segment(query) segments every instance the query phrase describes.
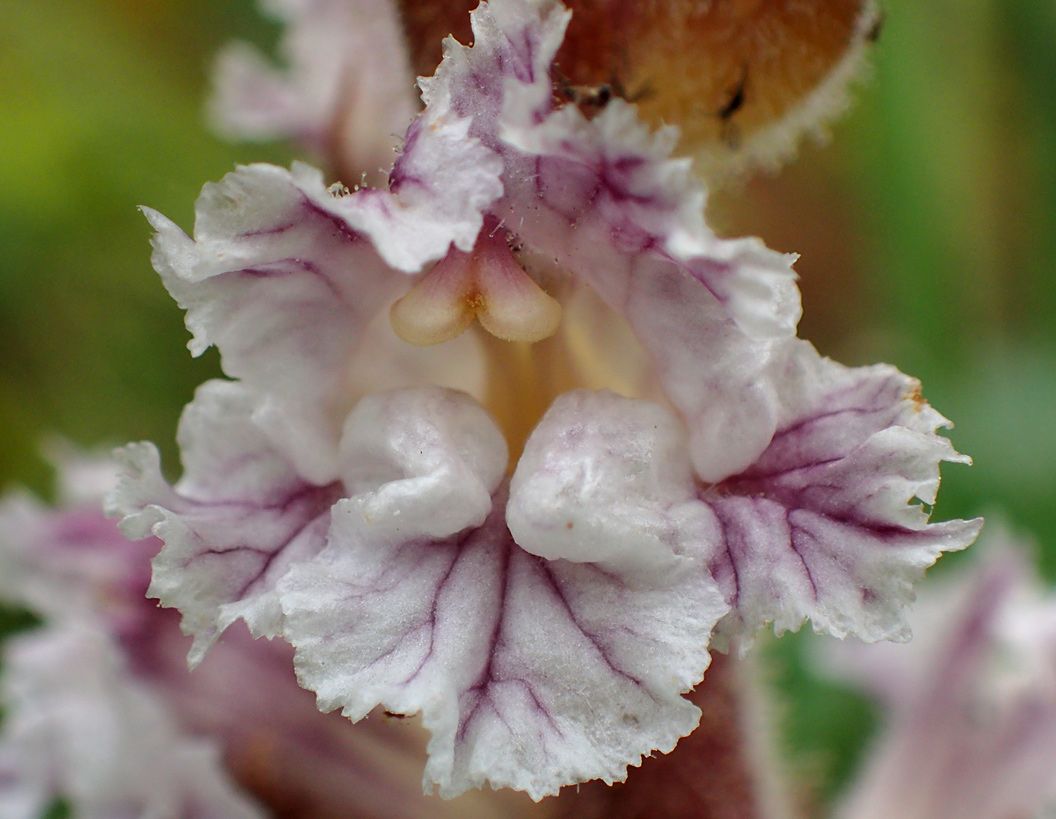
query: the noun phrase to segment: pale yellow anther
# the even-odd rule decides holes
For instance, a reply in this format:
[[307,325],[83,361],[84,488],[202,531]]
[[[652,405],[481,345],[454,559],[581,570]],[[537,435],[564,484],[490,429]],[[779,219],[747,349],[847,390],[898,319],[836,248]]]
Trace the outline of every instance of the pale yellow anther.
[[558,329],[562,307],[524,271],[514,258],[501,231],[484,230],[471,253],[452,250],[429,271],[405,296],[393,304],[390,313],[391,323],[398,336],[409,343],[422,346],[436,344],[457,336],[477,320],[485,330],[503,340],[537,342],[550,336]]

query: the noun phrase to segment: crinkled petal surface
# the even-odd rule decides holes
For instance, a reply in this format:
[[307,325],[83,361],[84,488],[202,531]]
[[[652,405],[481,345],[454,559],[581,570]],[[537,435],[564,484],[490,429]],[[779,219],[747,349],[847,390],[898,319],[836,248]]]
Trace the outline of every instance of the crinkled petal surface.
[[777,632],[796,629],[809,619],[816,630],[842,637],[852,634],[869,641],[909,638],[902,611],[913,596],[912,585],[943,551],[964,548],[978,535],[981,520],[930,524],[921,505],[935,502],[940,461],[965,461],[936,430],[948,422],[919,398],[919,385],[889,366],[849,369],[822,358],[805,342],[794,342],[780,368],[781,416],[777,434],[754,464],[740,474],[710,485],[694,476],[686,426],[665,407],[606,393],[575,392],[559,398],[530,437],[514,478],[507,517],[511,530],[524,549],[549,558],[594,559],[620,566],[648,565],[664,553],[657,544],[704,561],[732,609],[716,627],[716,645],[726,647],[732,639],[747,647],[758,629],[771,622]]
[[218,750],[205,740],[180,733],[161,702],[128,672],[116,646],[99,627],[84,618],[80,623],[48,628],[17,639],[9,645],[4,658],[4,691],[5,720],[0,740],[0,814],[11,819],[36,819],[51,800],[61,797],[69,803],[75,816],[96,819],[124,816],[188,819],[260,819],[265,814],[232,784],[221,768]]
[[[670,410],[652,402],[622,398],[612,393],[580,390],[560,395],[531,435],[511,482],[511,493],[506,516],[511,531],[520,547],[543,558],[597,563],[609,568],[663,573],[688,560],[706,558],[699,532],[708,515],[698,500],[691,465],[685,454],[685,428]],[[726,610],[716,589],[717,612]]]
[[704,489],[701,496],[715,515],[710,537],[720,546],[711,568],[735,608],[719,626],[720,635],[749,639],[758,627],[772,622],[777,633],[797,628],[808,618],[816,630],[842,637],[851,634],[868,641],[909,639],[902,608],[913,599],[912,585],[943,551],[960,550],[976,539],[982,520],[928,523],[928,514],[920,504],[934,504],[941,461],[966,462],[936,430],[949,423],[920,398],[919,383],[886,365],[849,369],[819,356],[807,342],[792,343],[781,369],[783,408],[776,435],[756,462],[739,474]]
[[[699,681],[708,662],[707,637],[724,608],[714,588],[703,582],[692,561],[661,572],[619,573],[588,562],[543,559],[519,548],[505,525],[506,489],[501,473],[484,468],[479,439],[496,434],[458,422],[444,422],[432,410],[395,416],[374,448],[400,450],[403,435],[422,436],[423,422],[448,441],[434,451],[449,453],[444,472],[469,470],[479,477],[450,486],[440,481],[417,482],[413,472],[378,470],[374,488],[360,480],[360,493],[336,505],[328,547],[316,559],[293,566],[280,585],[287,636],[295,646],[301,683],[317,692],[323,710],[338,708],[355,721],[379,705],[395,713],[420,713],[432,734],[425,783],[447,797],[486,783],[524,790],[537,799],[593,777],[615,782],[652,750],[667,751],[697,724],[699,711],[679,696]],[[437,498],[449,507],[478,510],[481,487],[493,494],[483,515],[444,535],[454,525],[437,526]],[[468,416],[471,404],[455,404],[448,414]],[[408,487],[417,487],[417,503],[407,503]],[[424,407],[437,406],[423,390]]]
[[[559,5],[518,0],[494,0],[473,12],[474,45],[470,49],[449,41],[437,76],[422,83],[427,107],[446,104],[474,121],[470,132],[502,156],[505,194],[490,211],[538,257],[549,259],[595,289],[610,308],[624,314],[658,366],[658,374],[676,407],[698,421],[690,426],[697,472],[714,481],[745,468],[765,447],[775,429],[777,412],[770,370],[775,340],[792,336],[801,310],[790,256],[774,253],[756,239],[722,240],[703,223],[704,190],[692,175],[688,161],[670,159],[676,136],[672,128],[652,135],[629,104],[617,99],[591,120],[572,105],[555,110],[549,65],[563,35],[568,15]],[[739,395],[735,416],[720,415],[730,406],[719,397]]]
[[324,547],[331,506],[340,495],[340,485],[317,486],[301,478],[249,420],[255,403],[247,388],[237,383],[215,381],[204,383],[182,417],[179,434],[186,474],[173,489],[162,478],[157,452],[151,444],[130,445],[121,453],[129,471],[107,501],[110,513],[125,515],[120,527],[131,539],[156,535],[166,544],[153,561],[153,579],[148,594],[181,611],[184,631],[196,637],[189,659],[195,665],[223,629],[241,616],[256,635],[277,636],[281,631],[281,610],[274,592],[275,584],[291,563],[312,556]]
[[226,373],[257,388],[265,398],[258,413],[278,439],[290,441],[288,451],[303,473],[321,483],[336,477],[334,455],[342,419],[352,403],[352,360],[372,319],[409,287],[410,281],[396,271],[413,272],[445,254],[452,243],[465,250],[471,249],[484,219],[480,209],[500,195],[499,160],[467,135],[469,123],[437,107],[413,125],[394,171],[390,192],[365,188],[346,194],[328,191],[319,172],[299,163],[290,171],[267,165],[247,166],[204,188],[197,204],[194,241],[158,212],[144,209],[155,230],[153,262],[170,292],[186,311],[195,355],[216,344]]

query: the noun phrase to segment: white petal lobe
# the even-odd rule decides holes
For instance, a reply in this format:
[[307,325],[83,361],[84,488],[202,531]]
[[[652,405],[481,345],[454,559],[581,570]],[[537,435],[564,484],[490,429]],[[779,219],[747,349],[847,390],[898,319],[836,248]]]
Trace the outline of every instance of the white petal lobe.
[[317,553],[325,544],[331,504],[340,496],[339,486],[317,486],[301,478],[251,423],[253,396],[240,384],[216,381],[204,384],[182,418],[179,433],[187,471],[179,484],[170,488],[161,475],[157,451],[149,444],[132,445],[123,451],[129,471],[107,502],[111,513],[125,516],[121,527],[130,538],[157,536],[166,544],[153,562],[153,578],[148,594],[181,611],[184,631],[196,637],[189,659],[194,666],[220,633],[237,618],[244,618],[256,635],[277,636],[281,631],[282,615],[273,587],[289,565]]
[[[464,396],[417,389],[365,401],[346,429],[347,454],[369,467],[345,478],[359,493],[335,505],[327,548],[314,558],[292,567],[279,586],[287,637],[296,647],[300,682],[317,693],[322,710],[338,709],[355,721],[379,706],[397,713],[420,713],[431,734],[425,786],[449,797],[486,783],[525,790],[536,799],[587,779],[619,780],[648,753],[668,750],[697,723],[698,711],[680,696],[699,681],[708,663],[708,637],[726,605],[697,560],[670,554],[662,572],[633,565],[629,571],[583,562],[544,559],[520,549],[505,525],[507,487],[502,479],[503,463],[489,442],[491,421]],[[481,488],[493,492],[484,515],[476,518]],[[657,547],[643,536],[643,548]]]

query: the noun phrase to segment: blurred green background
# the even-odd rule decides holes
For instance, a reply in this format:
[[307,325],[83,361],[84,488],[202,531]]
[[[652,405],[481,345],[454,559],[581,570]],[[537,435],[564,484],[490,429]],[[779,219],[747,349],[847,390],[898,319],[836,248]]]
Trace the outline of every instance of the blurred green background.
[[[712,217],[722,232],[759,234],[775,249],[799,252],[805,312],[801,333],[824,352],[851,365],[886,360],[923,380],[926,397],[958,425],[950,437],[976,464],[946,469],[936,515],[941,519],[996,511],[1039,542],[1038,563],[1048,581],[1056,579],[1056,262],[1056,4],[1051,0],[892,0],[869,77],[849,115],[834,126],[828,146],[805,145],[798,160],[779,173],[712,197]],[[190,228],[194,201],[204,181],[217,179],[239,162],[267,160],[286,164],[294,154],[282,146],[226,145],[208,133],[202,112],[211,58],[220,44],[236,36],[269,46],[278,33],[246,0],[9,0],[0,4],[0,481],[50,492],[51,472],[39,453],[39,441],[56,433],[88,448],[152,438],[170,465],[177,458],[172,438],[179,412],[200,382],[219,373],[215,354],[191,360],[180,313],[149,266],[148,225],[136,208],[147,203]],[[851,770],[874,716],[859,698],[810,676],[801,657],[806,637],[796,636],[773,655],[772,678],[786,691],[783,718],[790,752],[824,798]]]

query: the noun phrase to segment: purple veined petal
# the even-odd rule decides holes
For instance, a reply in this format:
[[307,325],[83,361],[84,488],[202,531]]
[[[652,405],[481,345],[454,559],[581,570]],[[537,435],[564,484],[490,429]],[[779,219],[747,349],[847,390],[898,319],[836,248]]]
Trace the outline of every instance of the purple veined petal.
[[108,514],[124,517],[120,525],[127,537],[135,539],[156,535],[166,544],[153,561],[153,578],[148,594],[181,611],[183,630],[195,638],[188,660],[195,666],[218,636],[234,619],[244,618],[256,636],[276,636],[281,632],[282,616],[274,585],[291,563],[311,557],[325,546],[331,506],[341,495],[340,484],[315,485],[301,477],[251,422],[255,398],[242,384],[212,380],[200,387],[194,401],[185,409],[178,434],[186,473],[175,487],[168,486],[161,474],[157,450],[150,444],[130,445],[120,452],[128,472],[107,500]]
[[503,156],[505,195],[491,207],[491,214],[534,256],[554,263],[594,289],[611,309],[623,314],[654,361],[666,392],[690,423],[695,466],[711,482],[746,468],[765,447],[776,428],[777,401],[770,366],[784,341],[793,335],[801,311],[791,256],[770,251],[757,239],[723,240],[714,235],[704,222],[705,191],[685,160],[671,159],[676,132],[670,128],[654,134],[637,118],[634,107],[616,99],[591,120],[572,105],[554,110],[550,64],[569,18],[561,6],[498,0],[473,12],[474,44],[470,49],[449,41],[437,76],[422,84],[428,108],[440,103],[473,118],[470,132]]
[[414,80],[406,54],[398,16],[392,3],[373,0],[316,0],[304,3],[266,3],[266,9],[286,23],[286,31],[278,49],[289,69],[274,68],[255,48],[241,42],[226,46],[217,60],[210,114],[217,129],[228,138],[258,140],[291,138],[328,157],[352,185],[364,174],[371,180],[391,167],[398,141],[415,113]]
[[[382,468],[355,481],[365,490],[335,505],[328,547],[315,558],[292,567],[280,584],[286,638],[296,647],[299,680],[318,694],[321,710],[337,709],[357,721],[379,705],[394,713],[420,714],[431,733],[425,786],[449,797],[486,783],[523,790],[536,799],[587,779],[619,780],[648,753],[668,750],[696,725],[700,712],[680,696],[700,680],[708,662],[707,639],[724,605],[693,560],[654,573],[620,572],[589,563],[544,560],[519,548],[505,525],[506,489],[499,470],[486,465],[478,439],[490,434],[470,410],[470,399],[460,396],[462,422],[444,426],[427,422],[427,437],[448,438],[432,451],[461,453],[486,481],[417,481],[413,459],[425,412],[387,412],[390,419],[372,439],[345,430],[352,449],[396,450],[388,476]],[[494,493],[483,516],[455,530],[439,507],[476,509],[483,486]],[[408,391],[395,399],[436,400],[428,391]],[[362,426],[377,429],[373,410],[362,415]],[[387,409],[384,396],[377,398],[381,414]]]
[[828,667],[875,692],[874,680],[865,681],[855,665],[860,661],[867,669],[892,662],[901,674],[886,674],[881,689],[888,708],[886,728],[834,815],[842,819],[871,819],[883,816],[930,817],[951,815],[968,819],[1048,815],[1056,801],[1056,603],[1051,594],[1042,595],[1019,543],[1004,533],[987,537],[983,563],[944,576],[921,594],[921,610],[912,612],[914,630],[926,639],[919,644],[867,646],[849,644],[830,647]]
[[562,42],[571,13],[559,3],[546,0],[500,0],[482,3],[470,15],[474,45],[466,47],[450,37],[444,41],[444,57],[433,77],[418,79],[427,111],[435,106],[450,107],[461,116],[472,119],[472,134],[491,147],[498,148],[499,117],[504,107],[506,95],[513,84],[526,87],[544,112],[552,107],[549,71],[551,63]]
[[[296,163],[291,172],[264,164],[244,167],[205,188],[197,203],[194,241],[158,212],[144,209],[155,230],[153,262],[168,289],[186,311],[195,356],[211,345],[218,346],[225,372],[262,392],[259,421],[288,444],[287,451],[302,473],[320,483],[336,478],[335,451],[343,418],[358,396],[351,378],[368,327],[411,283],[407,274],[444,255],[451,245],[471,250],[484,219],[481,209],[501,194],[500,160],[466,133],[470,123],[436,107],[413,125],[392,175],[392,192],[365,188],[344,194],[327,190],[318,171]],[[391,332],[390,345],[401,344]]]
[[[666,752],[698,723],[699,711],[678,696],[697,682],[707,662],[706,640],[709,627],[682,607],[692,602],[691,582],[656,588],[637,588],[593,565],[545,561],[519,549],[504,527],[501,495],[486,525],[440,542],[424,540],[390,544],[343,542],[343,516],[335,519],[333,546],[316,561],[295,567],[282,583],[288,635],[297,648],[301,683],[318,692],[321,709],[339,708],[355,721],[379,704],[394,713],[422,713],[425,726],[432,732],[425,785],[449,797],[485,783],[524,790],[537,799],[587,779],[622,780],[628,767],[655,750]],[[696,643],[695,662],[675,663]],[[647,661],[668,652],[663,672]]]
[[[607,259],[597,259],[599,249],[623,261],[619,268],[632,270],[645,264],[675,266],[693,278],[749,336],[763,338],[792,336],[801,313],[792,265],[795,256],[770,251],[759,239],[720,240],[704,222],[705,190],[693,175],[689,159],[671,159],[678,132],[673,126],[653,134],[638,118],[633,106],[617,98],[597,116],[589,120],[574,105],[561,108],[542,120],[511,92],[503,115],[504,142],[533,160],[533,174],[522,177],[517,187],[509,180],[504,204],[510,207],[510,223],[541,221],[540,231],[565,223],[553,250],[562,263],[575,270],[603,293],[618,285],[605,285]],[[536,242],[526,233],[523,237],[541,250],[546,247],[543,235]]]
[[329,209],[321,177],[302,172],[300,180],[281,168],[258,165],[239,169],[217,184],[207,185],[197,205],[195,241],[156,211],[144,210],[155,229],[153,262],[169,291],[187,313],[186,322],[193,335],[189,347],[196,356],[213,344],[220,349],[225,372],[254,385],[266,394],[283,393],[272,401],[294,419],[296,428],[306,428],[296,449],[299,466],[320,481],[333,480],[336,465],[327,454],[335,449],[346,392],[344,369],[371,317],[399,292],[400,283],[372,250],[369,243]]
[[783,405],[777,432],[757,461],[739,474],[707,487],[701,496],[715,515],[712,536],[721,546],[711,568],[735,608],[718,627],[717,636],[749,640],[759,626],[772,622],[776,633],[796,629],[809,618],[815,630],[842,637],[852,634],[867,641],[909,639],[903,609],[913,598],[912,585],[943,552],[965,548],[978,536],[982,520],[928,523],[929,514],[921,504],[934,504],[941,461],[967,463],[937,431],[949,422],[920,398],[919,383],[886,365],[849,369],[819,356],[809,344],[797,341],[790,348],[782,369]]
[[130,674],[117,647],[98,624],[88,617],[35,631],[12,641],[5,650],[3,684],[5,719],[0,738],[0,812],[12,819],[35,819],[52,800],[62,796],[71,806],[75,815],[89,817],[136,816],[164,816],[179,819],[261,819],[266,814],[231,782],[221,767],[217,748],[207,740],[182,734],[161,701]]
[[511,530],[525,549],[545,557],[608,562],[641,570],[663,568],[665,554],[695,555],[709,581],[714,577],[731,608],[716,628],[716,645],[725,649],[735,639],[746,649],[758,628],[771,622],[778,633],[797,629],[808,619],[816,630],[842,637],[852,634],[869,641],[909,638],[902,611],[913,596],[912,585],[942,552],[966,547],[979,532],[981,520],[931,524],[920,504],[934,504],[940,461],[965,461],[936,430],[948,422],[919,398],[919,385],[889,366],[849,369],[820,357],[806,342],[799,342],[783,364],[782,416],[778,432],[758,460],[738,475],[710,485],[692,473],[685,425],[664,407],[607,393],[574,392],[556,400],[529,440],[513,480],[508,515]]
[[143,627],[134,639],[121,641],[133,674],[162,700],[185,733],[211,736],[223,750],[223,762],[234,778],[280,814],[295,807],[299,817],[393,817],[397,819],[424,819],[519,816],[518,806],[528,801],[511,792],[474,792],[446,803],[422,794],[421,771],[427,737],[422,727],[378,713],[355,726],[338,714],[319,712],[314,694],[298,686],[293,667],[293,649],[283,641],[254,640],[242,623],[232,626],[199,666],[188,672],[185,660],[187,645],[167,610],[144,607]]
[[[537,3],[520,0],[494,0],[471,13],[475,43],[470,49],[449,41],[437,76],[422,83],[427,109],[438,99],[473,121],[471,133],[503,154],[506,195],[494,208],[494,215],[539,253],[552,256],[604,293],[616,292],[629,269],[641,266],[640,254],[654,263],[676,266],[698,281],[747,334],[758,338],[793,336],[801,310],[790,255],[771,252],[757,239],[721,240],[704,223],[705,189],[692,173],[689,159],[671,159],[678,131],[669,127],[655,134],[638,118],[634,107],[619,99],[611,101],[598,116],[588,120],[573,104],[554,110],[550,64],[564,34],[569,13],[553,3],[544,12]],[[615,258],[620,273],[607,273]],[[606,284],[605,276],[614,276],[616,284]]]

